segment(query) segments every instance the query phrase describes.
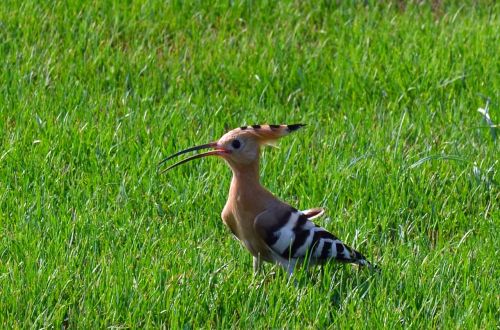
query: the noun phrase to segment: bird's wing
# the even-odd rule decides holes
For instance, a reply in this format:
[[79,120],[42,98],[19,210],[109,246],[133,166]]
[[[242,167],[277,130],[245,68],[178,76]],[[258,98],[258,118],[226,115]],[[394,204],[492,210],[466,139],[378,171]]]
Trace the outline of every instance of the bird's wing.
[[320,264],[330,259],[334,259],[340,262],[349,262],[356,263],[360,265],[369,265],[369,262],[358,252],[343,243],[336,237],[325,229],[315,224],[309,220],[307,215],[291,207],[272,210],[267,210],[258,215],[253,223],[257,233],[266,244],[274,256],[278,256],[286,260],[291,259],[298,259],[309,258],[310,262],[314,264]]

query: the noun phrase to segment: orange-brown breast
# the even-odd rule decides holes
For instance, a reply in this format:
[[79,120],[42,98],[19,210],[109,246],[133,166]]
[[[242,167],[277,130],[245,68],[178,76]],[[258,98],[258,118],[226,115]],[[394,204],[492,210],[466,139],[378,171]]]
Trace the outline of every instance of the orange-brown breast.
[[266,203],[258,196],[242,196],[246,192],[239,192],[241,193],[231,194],[222,213],[222,219],[232,232],[249,251],[252,255],[268,261],[272,261],[271,255],[269,249],[264,241],[256,231],[254,225],[255,218],[262,212],[266,210]]
[[260,185],[258,159],[254,162],[249,164],[242,164],[229,161],[233,174],[228,199],[222,213],[223,220],[233,233],[253,255],[267,261],[272,261],[271,253],[263,238],[257,232],[254,226],[255,219],[259,214],[282,203],[273,196],[270,192]]

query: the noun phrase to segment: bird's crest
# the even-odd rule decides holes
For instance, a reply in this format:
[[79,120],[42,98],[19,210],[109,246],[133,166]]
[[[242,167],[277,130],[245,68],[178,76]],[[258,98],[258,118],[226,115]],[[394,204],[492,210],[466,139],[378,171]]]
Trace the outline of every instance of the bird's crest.
[[306,125],[304,124],[292,124],[288,125],[284,124],[279,125],[265,124],[263,125],[257,125],[243,126],[234,130],[234,133],[239,134],[250,134],[258,138],[262,144],[274,146],[278,139],[291,133]]

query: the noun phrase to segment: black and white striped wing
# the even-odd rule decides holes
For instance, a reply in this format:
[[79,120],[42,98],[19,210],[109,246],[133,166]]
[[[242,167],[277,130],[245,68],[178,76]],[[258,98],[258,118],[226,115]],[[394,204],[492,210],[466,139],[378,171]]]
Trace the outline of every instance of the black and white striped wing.
[[364,256],[349,247],[343,243],[336,237],[325,229],[315,224],[308,219],[307,215],[290,207],[290,210],[277,212],[276,215],[269,211],[266,211],[258,216],[255,221],[255,227],[257,231],[262,237],[274,255],[286,260],[293,259],[303,259],[307,257],[312,264],[321,264],[331,259],[341,262],[346,262],[355,263],[361,265],[369,265]]

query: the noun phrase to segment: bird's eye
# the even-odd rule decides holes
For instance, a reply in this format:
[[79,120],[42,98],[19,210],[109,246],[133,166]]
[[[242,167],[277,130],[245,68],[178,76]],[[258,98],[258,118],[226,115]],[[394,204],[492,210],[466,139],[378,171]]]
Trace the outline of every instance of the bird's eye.
[[236,139],[232,141],[231,146],[235,149],[239,149],[241,145],[241,142],[238,140]]

